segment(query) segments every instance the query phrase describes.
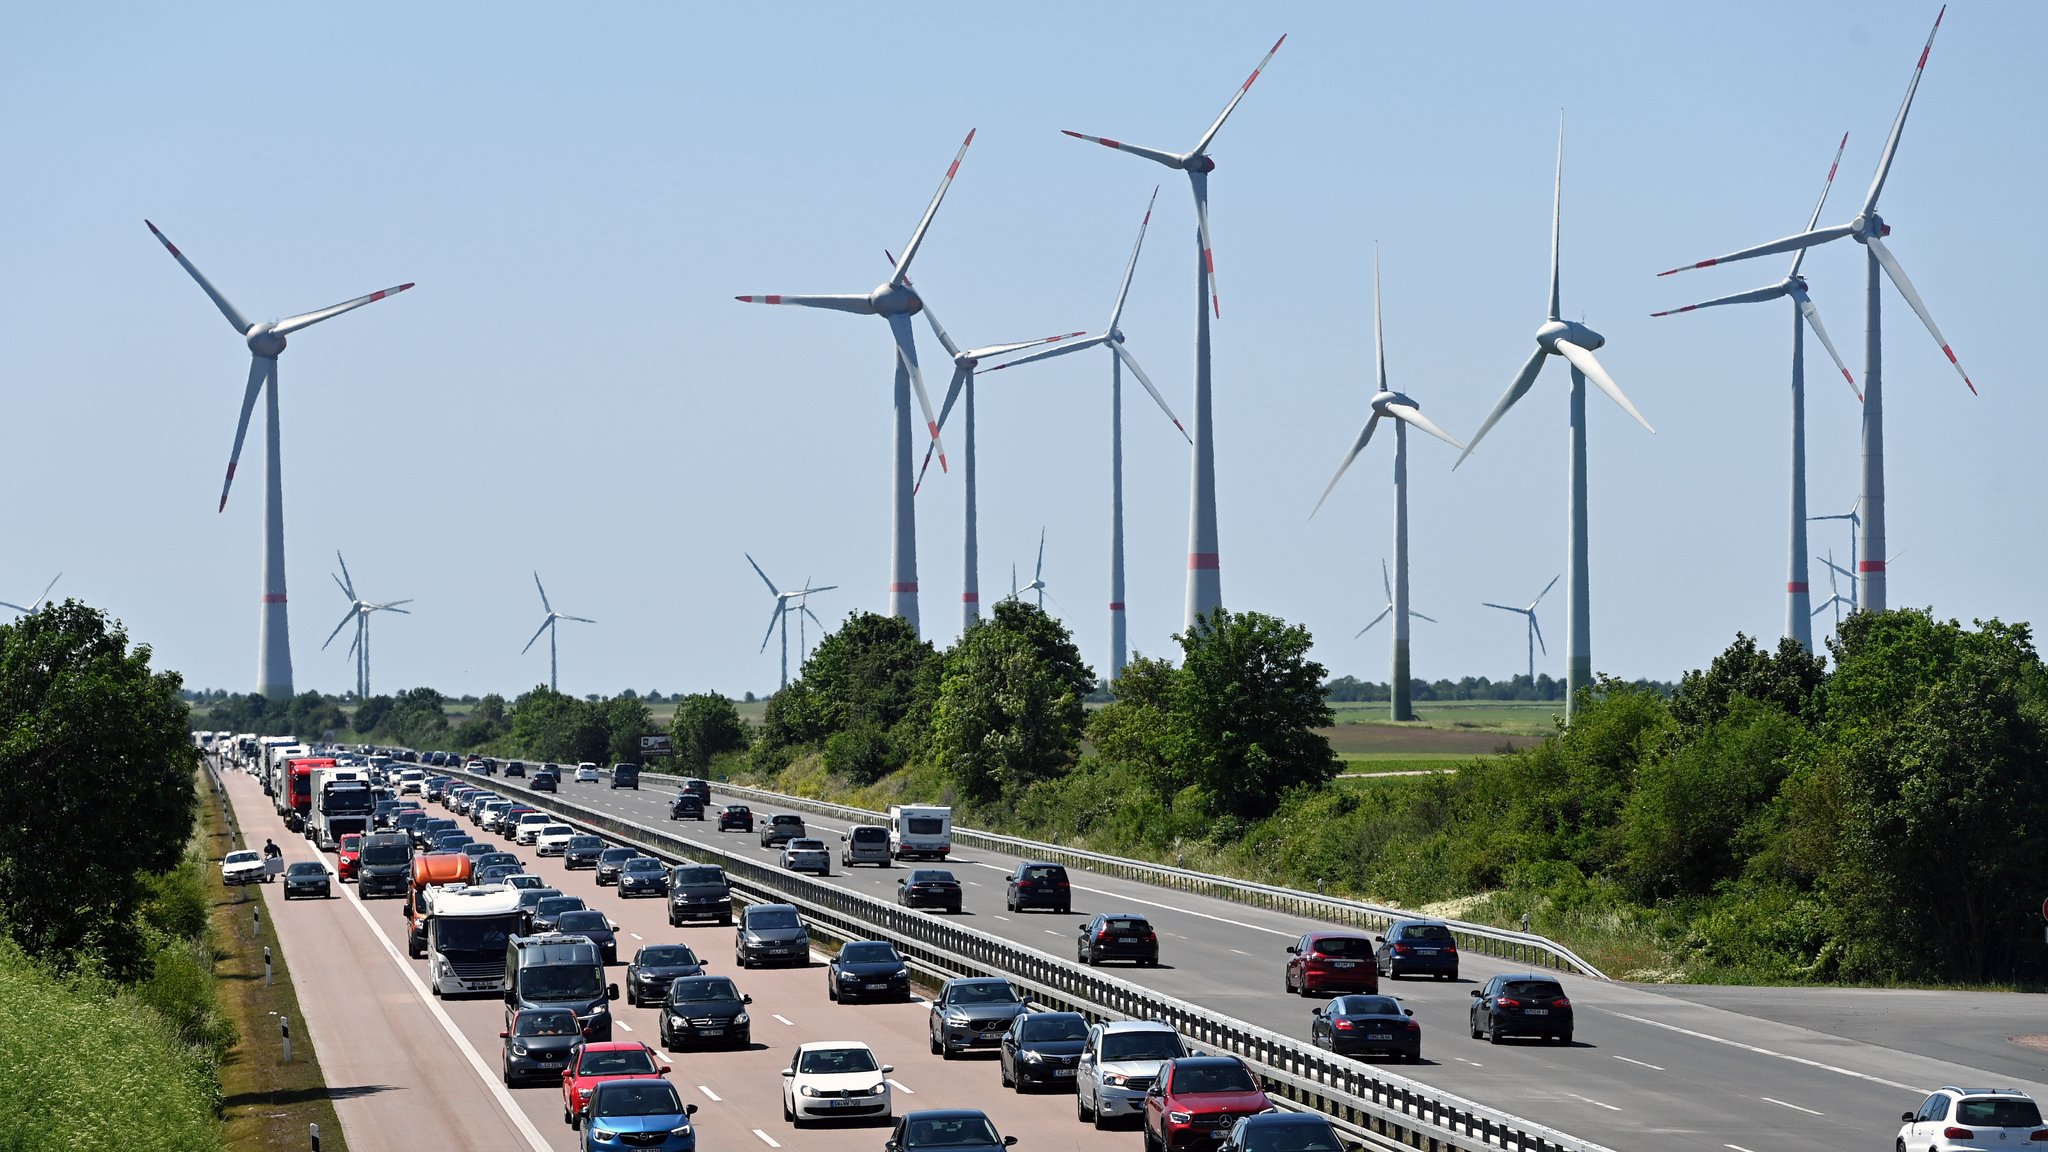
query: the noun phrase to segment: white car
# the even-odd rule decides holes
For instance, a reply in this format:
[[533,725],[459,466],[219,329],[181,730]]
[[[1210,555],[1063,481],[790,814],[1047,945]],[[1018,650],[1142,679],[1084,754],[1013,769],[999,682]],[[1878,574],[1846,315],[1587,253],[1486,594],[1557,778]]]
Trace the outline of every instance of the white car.
[[1972,1089],[1944,1086],[1926,1098],[1918,1111],[1903,1114],[1895,1146],[1904,1152],[1956,1152],[2010,1148],[2048,1140],[2039,1108],[2030,1095],[2015,1089]]
[[829,876],[831,855],[823,841],[811,838],[794,838],[785,843],[780,860],[780,866],[786,870],[812,873],[822,876]]
[[236,885],[265,882],[265,867],[261,852],[254,850],[238,850],[229,853],[223,860],[220,866],[223,885]]
[[573,827],[563,824],[545,824],[534,834],[532,842],[537,850],[537,855],[544,857],[563,855],[568,840],[578,834]]
[[888,1077],[894,1066],[879,1064],[868,1045],[855,1041],[826,1041],[800,1044],[790,1066],[783,1070],[783,1117],[797,1128],[809,1120],[821,1119],[890,1117],[891,1097]]
[[549,887],[548,883],[545,878],[534,874],[521,872],[509,874],[501,879],[500,883],[515,890],[536,889]]
[[422,795],[424,790],[425,775],[423,771],[416,769],[407,769],[398,775],[398,791],[400,795]]
[[544,813],[527,813],[520,816],[517,825],[511,832],[516,843],[520,845],[536,845],[536,838],[542,828],[554,823],[554,818]]
[[596,763],[584,762],[578,765],[574,778],[577,783],[595,783],[600,781],[600,774]]

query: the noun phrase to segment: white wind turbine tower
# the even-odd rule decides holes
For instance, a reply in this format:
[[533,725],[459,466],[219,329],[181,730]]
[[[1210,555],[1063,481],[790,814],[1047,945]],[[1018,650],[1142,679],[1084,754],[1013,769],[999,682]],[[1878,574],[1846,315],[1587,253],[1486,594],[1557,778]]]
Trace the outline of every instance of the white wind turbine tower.
[[1566,722],[1570,722],[1578,693],[1591,685],[1589,567],[1585,387],[1588,378],[1647,430],[1655,432],[1592,354],[1606,343],[1603,336],[1580,323],[1561,319],[1559,262],[1563,125],[1561,116],[1555,184],[1548,320],[1535,333],[1536,348],[1459,459],[1461,465],[1487,433],[1532,386],[1549,356],[1563,357],[1571,367],[1568,497],[1568,550],[1569,558]]
[[337,550],[337,560],[342,572],[333,578],[349,601],[349,609],[322,646],[323,651],[353,619],[356,625],[356,634],[348,652],[356,659],[356,696],[359,701],[369,699],[370,691],[369,616],[378,611],[390,611],[407,615],[409,611],[397,606],[413,602],[410,598],[390,602],[374,603],[363,600],[354,591],[351,578],[341,554]]
[[35,600],[28,606],[22,606],[10,602],[0,601],[0,607],[11,609],[18,613],[26,615],[32,614],[40,610],[47,601],[51,590],[61,577],[63,573],[59,572],[48,584]]
[[1209,232],[1207,180],[1216,165],[1207,152],[1216,134],[1286,39],[1281,36],[1193,148],[1187,153],[1173,153],[1065,130],[1066,135],[1143,157],[1188,174],[1196,206],[1198,267],[1193,428],[1193,468],[1185,625],[1192,630],[1197,619],[1221,606],[1211,381],[1210,309],[1220,320],[1220,298],[1215,285],[1213,250]]
[[991,372],[1088,348],[1105,347],[1111,352],[1111,510],[1110,642],[1109,683],[1119,678],[1127,659],[1124,541],[1121,394],[1121,371],[1126,365],[1185,439],[1190,439],[1186,429],[1127,348],[1119,323],[1152,212],[1150,200],[1107,325],[1099,335],[987,369]]
[[[970,130],[887,282],[865,294],[815,295],[742,295],[735,298],[744,302],[817,308],[884,317],[890,325],[896,346],[894,400],[893,512],[890,613],[907,621],[915,633],[919,627],[909,400],[914,391],[935,447],[939,442],[939,430],[918,365],[911,319],[924,305],[907,280],[910,266],[975,134]],[[939,445],[940,467],[946,468],[945,450]]]
[[258,393],[266,394],[266,452],[267,474],[262,607],[259,622],[259,656],[256,692],[274,700],[288,698],[292,693],[284,563],[278,387],[278,360],[291,333],[415,286],[409,282],[319,310],[277,320],[252,323],[246,319],[152,223],[144,223],[212,301],[252,352],[251,366],[219,506],[223,511]]
[[776,601],[768,628],[759,649],[764,652],[768,640],[774,637],[779,627],[781,634],[781,677],[780,688],[787,688],[788,681],[787,618],[792,614],[797,614],[801,626],[804,615],[814,620],[818,619],[809,610],[806,603],[808,595],[837,588],[833,586],[811,587],[807,578],[804,589],[788,592],[781,591],[752,558],[750,554],[743,553],[752,567],[768,587]]
[[1393,477],[1394,513],[1394,572],[1390,583],[1383,560],[1383,583],[1388,584],[1388,610],[1359,632],[1360,636],[1387,615],[1393,616],[1390,693],[1390,716],[1395,721],[1412,720],[1409,615],[1431,618],[1408,610],[1409,588],[1406,429],[1411,424],[1458,449],[1464,446],[1423,416],[1412,398],[1389,389],[1385,364],[1380,302],[1379,254],[1376,246],[1374,268],[1374,330],[1377,385],[1370,402],[1371,414],[1310,514],[1312,519],[1355,459],[1365,449],[1382,417],[1391,419],[1395,438]]
[[1536,607],[1561,578],[1560,573],[1525,607],[1520,608],[1489,602],[1481,602],[1485,606],[1525,616],[1529,643],[1528,674],[1532,689],[1535,684],[1535,657],[1539,645],[1547,657],[1547,647],[1544,643],[1535,611]]
[[1882,280],[1888,276],[1973,393],[1977,391],[1902,268],[1882,239],[1892,231],[1879,215],[1876,206],[1901,139],[1903,128],[1946,7],[1942,9],[1917,61],[1903,102],[1896,116],[1871,185],[1857,214],[1846,224],[1817,229],[1664,272],[1660,275],[1760,256],[1796,251],[1845,237],[1854,239],[1866,248],[1866,334],[1862,424],[1860,558],[1858,562],[1860,610],[1883,611],[1887,607],[1886,585],[1881,323]]
[[559,621],[566,620],[575,622],[596,623],[590,619],[571,615],[553,610],[536,571],[534,577],[546,615],[540,627],[521,651],[521,655],[525,654],[539,638],[542,633],[547,633],[550,643],[550,675],[549,686],[552,691],[557,691],[557,665],[556,626]]
[[[1784,279],[1770,286],[1651,314],[1658,317],[1729,304],[1760,302],[1788,298],[1792,301],[1791,436],[1790,530],[1786,633],[1810,653],[1813,649],[1809,583],[1807,564],[1804,411],[1804,325],[1809,324],[1855,393],[1855,381],[1823,327],[1800,270],[1806,251],[1799,248]],[[1806,227],[1811,229],[1825,206],[1848,136],[1845,132]]]

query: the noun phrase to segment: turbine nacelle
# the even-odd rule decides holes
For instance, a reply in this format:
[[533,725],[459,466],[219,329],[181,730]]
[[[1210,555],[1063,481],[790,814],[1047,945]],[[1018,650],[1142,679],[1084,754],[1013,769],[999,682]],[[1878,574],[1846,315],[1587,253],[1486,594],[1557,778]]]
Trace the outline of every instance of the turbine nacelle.
[[1376,414],[1387,415],[1386,407],[1391,404],[1405,405],[1409,407],[1419,409],[1419,405],[1405,394],[1389,390],[1383,390],[1376,393],[1371,399],[1370,404]]
[[1872,238],[1881,238],[1889,236],[1892,230],[1875,211],[1860,214],[1851,221],[1852,237],[1859,242],[1866,242]]
[[914,315],[923,310],[923,301],[907,284],[888,283],[878,287],[869,294],[869,300],[875,314],[886,316],[901,315]]
[[1216,169],[1215,161],[1206,152],[1198,155],[1186,156],[1182,158],[1181,167],[1186,171],[1205,174]]
[[1581,323],[1570,321],[1552,320],[1540,327],[1536,334],[1536,342],[1547,352],[1553,355],[1563,355],[1556,346],[1560,342],[1565,342],[1590,351],[1603,347],[1605,343],[1604,337]]
[[276,359],[287,346],[287,338],[272,331],[275,326],[274,322],[262,322],[252,326],[246,336],[245,341],[253,355],[267,359]]

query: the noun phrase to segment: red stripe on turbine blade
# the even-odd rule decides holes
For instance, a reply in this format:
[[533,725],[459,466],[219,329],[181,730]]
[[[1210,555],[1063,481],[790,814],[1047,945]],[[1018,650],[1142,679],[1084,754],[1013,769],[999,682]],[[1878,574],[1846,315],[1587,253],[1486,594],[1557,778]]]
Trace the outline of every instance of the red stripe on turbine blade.
[[1885,562],[1881,560],[1863,560],[1858,563],[1858,571],[1866,573],[1872,572],[1881,573],[1885,571]]
[[1799,594],[1804,594],[1809,592],[1809,585],[1805,582],[1787,582],[1787,589],[1788,593]]
[[1103,138],[1096,141],[1104,146],[1120,149],[1122,146],[1120,142],[1112,139]]
[[963,148],[970,146],[975,136],[977,129],[971,128],[963,144]]
[[782,298],[779,294],[762,297],[766,304],[777,305],[782,304]]
[[1923,48],[1923,52],[1916,67],[1916,70],[1923,70],[1926,62],[1931,51],[1931,44]]
[[1188,559],[1188,569],[1193,570],[1220,570],[1219,553],[1190,553]]
[[959,164],[958,159],[950,165],[945,178],[950,181],[956,175]]
[[898,582],[890,584],[890,589],[891,593],[910,592],[915,593],[918,589],[917,581],[909,582]]
[[266,594],[261,597],[261,602],[267,604],[281,604],[286,603],[287,598],[285,594],[280,593],[278,594]]

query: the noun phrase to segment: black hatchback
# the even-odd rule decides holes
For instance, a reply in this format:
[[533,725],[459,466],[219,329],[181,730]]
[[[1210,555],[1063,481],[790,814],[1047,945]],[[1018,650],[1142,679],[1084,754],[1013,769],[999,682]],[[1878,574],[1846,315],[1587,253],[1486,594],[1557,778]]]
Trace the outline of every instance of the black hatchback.
[[897,903],[905,908],[937,908],[954,913],[960,912],[962,905],[962,886],[950,871],[939,869],[915,869],[898,882]]
[[1038,1085],[1070,1087],[1074,1084],[1079,1058],[1085,1044],[1089,1028],[1088,1020],[1076,1012],[1040,1012],[1016,1016],[1002,1038],[999,1056],[999,1074],[1003,1083],[1022,1093]]
[[1553,1039],[1568,1046],[1573,1042],[1573,1008],[1560,983],[1553,978],[1531,974],[1493,976],[1482,989],[1473,990],[1470,1012],[1470,1034],[1475,1039],[1483,1037],[1496,1045],[1509,1035],[1533,1036]]
[[619,846],[603,849],[598,856],[595,863],[595,880],[598,885],[617,884],[620,871],[624,863],[640,854],[637,849]]
[[1077,943],[1077,960],[1084,965],[1100,963],[1109,960],[1128,960],[1144,966],[1156,966],[1158,962],[1158,945],[1156,933],[1144,916],[1124,913],[1115,914],[1101,913],[1081,925]]
[[1459,968],[1459,952],[1453,933],[1447,924],[1437,921],[1403,920],[1390,925],[1385,935],[1376,937],[1375,959],[1379,974],[1391,978],[1407,975],[1429,975],[1441,980],[1457,980]]
[[1071,912],[1071,890],[1067,871],[1062,865],[1043,862],[1027,861],[1018,865],[1006,880],[1006,906],[1009,911],[1018,912],[1034,907],[1049,909],[1063,914]]

